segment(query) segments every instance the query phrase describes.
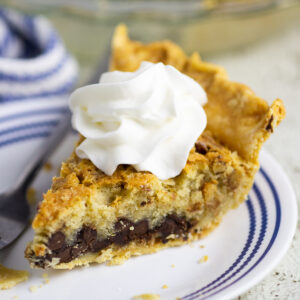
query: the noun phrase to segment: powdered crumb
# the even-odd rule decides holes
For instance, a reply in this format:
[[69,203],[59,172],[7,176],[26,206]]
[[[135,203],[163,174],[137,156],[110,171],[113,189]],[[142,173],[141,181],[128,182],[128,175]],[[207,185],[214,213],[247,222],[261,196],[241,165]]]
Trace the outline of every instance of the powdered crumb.
[[172,264],[171,267],[174,268],[175,268],[175,264]]
[[44,279],[44,283],[47,284],[50,282],[48,276],[48,274],[47,273],[43,273],[42,276]]
[[168,287],[165,283],[162,287],[163,289],[167,289]]
[[38,290],[37,286],[33,286],[35,285],[31,286],[30,286],[29,290],[32,292],[36,292]]
[[0,289],[9,289],[13,287],[17,284],[19,283],[27,280],[29,276],[29,274],[27,271],[17,270],[10,269],[5,267],[0,264]]
[[27,194],[27,200],[30,205],[34,205],[37,202],[36,191],[34,188],[30,187],[29,189],[28,187]]
[[176,237],[176,235],[175,234],[171,234],[167,236],[166,239],[175,239]]
[[134,226],[132,226],[129,228],[131,232],[132,231],[134,230]]
[[50,162],[46,162],[43,167],[44,170],[48,172],[52,170],[53,167],[51,163]]
[[134,300],[158,300],[160,299],[160,295],[158,294],[140,294],[142,295],[137,295],[132,298]]
[[208,256],[206,255],[204,256],[200,259],[199,258],[198,263],[203,263],[208,261]]

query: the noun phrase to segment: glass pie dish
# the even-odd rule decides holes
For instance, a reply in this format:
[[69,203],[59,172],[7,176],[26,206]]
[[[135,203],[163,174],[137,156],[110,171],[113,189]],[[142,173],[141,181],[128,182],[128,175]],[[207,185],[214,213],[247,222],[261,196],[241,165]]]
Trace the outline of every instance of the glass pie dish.
[[92,68],[102,55],[108,54],[108,48],[114,27],[119,23],[125,23],[129,28],[134,38],[146,42],[157,40],[169,39],[178,44],[188,53],[197,50],[204,58],[226,51],[242,47],[254,42],[263,40],[272,34],[279,32],[299,19],[300,7],[300,0],[190,0],[186,1],[170,0],[159,1],[135,0],[91,0],[87,1],[79,0],[50,1],[46,2],[41,0],[3,0],[3,4],[8,7],[31,13],[44,15],[51,20],[62,36],[69,49],[77,58],[81,67],[81,79],[85,80]]

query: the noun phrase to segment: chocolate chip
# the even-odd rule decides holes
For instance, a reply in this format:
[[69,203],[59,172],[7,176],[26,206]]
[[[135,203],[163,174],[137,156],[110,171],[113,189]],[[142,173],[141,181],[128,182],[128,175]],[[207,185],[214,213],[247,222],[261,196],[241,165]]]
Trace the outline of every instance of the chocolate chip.
[[110,239],[106,239],[102,240],[95,240],[91,243],[90,248],[91,251],[93,252],[97,252],[109,246],[112,242]]
[[76,258],[82,254],[82,253],[79,248],[73,247],[72,246],[71,253],[72,257],[75,258]]
[[130,231],[129,236],[131,240],[136,238],[141,237],[148,232],[149,228],[148,221],[144,220],[143,220],[134,224],[133,227],[134,227],[133,230]]
[[201,141],[197,141],[195,144],[196,152],[201,153],[199,154],[205,155],[209,150],[209,146],[205,143]]
[[79,256],[83,253],[87,251],[88,247],[87,243],[84,241],[82,241],[76,244],[77,245],[72,246],[71,253],[72,253],[72,257],[75,258]]
[[159,228],[159,232],[161,233],[163,243],[165,243],[167,242],[166,237],[168,237],[170,234],[175,233],[177,226],[174,220],[170,219],[166,219],[161,225]]
[[93,241],[97,239],[97,232],[96,230],[91,228],[92,227],[84,226],[82,230],[82,237],[83,239],[88,245]]
[[61,249],[55,256],[55,257],[60,258],[60,263],[66,263],[72,260],[71,249],[73,248],[69,247],[68,247]]
[[177,233],[182,232],[180,231],[184,232],[188,230],[189,228],[189,224],[185,219],[174,214],[170,214],[172,215],[168,215],[168,218],[173,219],[171,220],[175,221],[175,222],[177,226],[177,230],[176,228]]
[[120,218],[115,224],[116,235],[113,237],[113,241],[114,243],[119,245],[123,245],[127,244],[130,240],[129,236],[130,232],[130,227],[131,227],[135,224],[126,218]]
[[175,214],[169,214],[167,217],[167,219],[170,219],[174,221],[178,224],[182,224],[186,222],[185,219],[184,219],[180,217]]
[[161,224],[152,229],[149,228],[149,224],[147,220],[142,220],[136,223],[133,222],[126,218],[120,218],[115,224],[115,228],[116,232],[114,237],[103,239],[97,239],[97,231],[94,229],[86,225],[78,232],[76,240],[72,245],[66,245],[65,236],[60,230],[52,235],[47,246],[52,250],[52,253],[39,258],[36,263],[36,265],[44,268],[47,264],[44,261],[51,261],[54,257],[59,258],[61,263],[66,263],[88,251],[93,252],[97,252],[107,247],[113,243],[123,246],[133,240],[139,239],[150,240],[155,234],[155,238],[160,238],[163,243],[169,242],[167,238],[170,234],[180,235],[185,241],[187,238],[187,232],[195,225],[193,221],[188,221],[183,217],[173,214],[169,214]]
[[116,231],[120,231],[130,227],[134,225],[135,224],[128,219],[126,218],[120,218],[115,224],[114,226]]
[[186,234],[188,231],[192,226],[191,224],[182,217],[180,217],[174,214],[171,214],[167,216],[165,220],[161,225],[156,228],[156,232],[158,232],[161,234],[161,238],[163,243],[167,243],[168,241],[167,237],[172,234],[181,235],[185,240],[186,238]]
[[48,246],[50,250],[54,251],[59,249],[62,248],[65,243],[65,235],[61,231],[57,231],[57,232],[53,234],[49,240]]
[[130,231],[129,229],[125,229],[116,234],[113,238],[113,242],[118,245],[123,245],[127,244],[130,240]]

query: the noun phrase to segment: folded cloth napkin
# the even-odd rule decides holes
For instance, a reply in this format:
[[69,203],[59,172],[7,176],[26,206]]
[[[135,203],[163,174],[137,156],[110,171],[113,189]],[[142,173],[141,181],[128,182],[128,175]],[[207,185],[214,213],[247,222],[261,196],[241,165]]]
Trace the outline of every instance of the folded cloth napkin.
[[75,85],[77,76],[77,65],[75,61],[67,51],[58,35],[49,22],[43,17],[35,17],[21,14],[11,10],[0,9],[0,168],[1,174],[0,191],[7,189],[16,179],[25,166],[27,161],[33,158],[36,152],[67,111],[68,107],[68,95]]

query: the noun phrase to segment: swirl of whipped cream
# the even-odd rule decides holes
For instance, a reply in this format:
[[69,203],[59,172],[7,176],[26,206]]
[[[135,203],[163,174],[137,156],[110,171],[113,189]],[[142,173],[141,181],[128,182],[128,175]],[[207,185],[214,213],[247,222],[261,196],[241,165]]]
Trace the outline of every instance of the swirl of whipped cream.
[[112,175],[119,164],[130,164],[138,171],[150,171],[162,180],[177,176],[185,166],[189,153],[195,142],[206,127],[206,115],[202,106],[207,101],[206,94],[202,87],[192,79],[178,71],[174,67],[160,63],[155,64],[144,61],[136,72],[122,72],[116,71],[104,73],[100,79],[99,84],[90,85],[78,89],[70,96],[70,107],[73,113],[72,121],[73,127],[85,137],[84,141],[76,148],[76,154],[81,158],[90,159],[94,165],[108,175]]

